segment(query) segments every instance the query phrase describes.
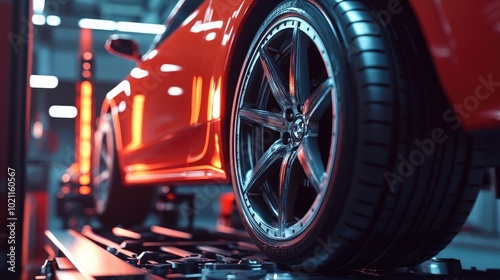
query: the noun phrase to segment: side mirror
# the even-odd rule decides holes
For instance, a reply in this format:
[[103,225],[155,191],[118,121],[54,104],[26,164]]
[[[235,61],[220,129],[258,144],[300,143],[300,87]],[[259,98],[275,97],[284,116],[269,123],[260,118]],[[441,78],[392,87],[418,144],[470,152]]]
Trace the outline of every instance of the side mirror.
[[131,37],[126,36],[122,35],[111,35],[107,40],[105,46],[106,50],[111,54],[127,59],[135,61],[141,61],[141,55],[140,51],[139,46],[136,40]]

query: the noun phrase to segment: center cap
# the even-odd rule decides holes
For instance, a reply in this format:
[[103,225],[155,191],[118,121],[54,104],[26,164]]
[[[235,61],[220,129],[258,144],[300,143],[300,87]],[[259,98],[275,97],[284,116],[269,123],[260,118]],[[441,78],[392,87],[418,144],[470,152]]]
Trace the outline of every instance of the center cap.
[[305,124],[303,119],[299,117],[294,122],[292,126],[292,136],[295,141],[300,141],[304,137],[306,128]]

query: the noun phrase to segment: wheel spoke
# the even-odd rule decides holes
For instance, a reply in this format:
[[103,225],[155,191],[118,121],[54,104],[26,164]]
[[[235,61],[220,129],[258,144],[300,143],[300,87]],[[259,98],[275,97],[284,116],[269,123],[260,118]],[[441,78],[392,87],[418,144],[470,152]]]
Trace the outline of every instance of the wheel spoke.
[[244,120],[249,123],[253,123],[261,126],[269,128],[275,131],[283,131],[285,128],[285,119],[280,115],[275,113],[257,109],[241,108],[239,114],[240,118]]
[[107,153],[107,148],[101,148],[101,158],[106,165],[106,166],[107,169],[111,168],[112,161],[108,152]]
[[93,181],[94,185],[98,186],[102,183],[108,181],[110,177],[110,175],[109,171],[105,170],[99,174],[99,175],[95,177]]
[[278,220],[280,236],[283,236],[285,230],[289,222],[293,220],[293,211],[294,209],[298,191],[297,184],[292,184],[291,175],[292,177],[292,169],[297,158],[297,152],[290,152],[292,153],[287,153],[282,162],[280,171],[279,192],[279,210]]
[[294,100],[299,104],[304,104],[310,92],[309,65],[307,48],[309,43],[306,36],[300,30],[298,26],[297,22],[293,32],[291,48],[290,79],[290,92]]
[[106,133],[107,135],[105,141],[105,153],[106,151],[105,159],[106,165],[109,171],[112,169],[113,161],[113,159],[114,145],[112,133],[111,131],[107,131]]
[[331,101],[330,97],[333,84],[333,78],[329,78],[320,85],[316,89],[306,101],[304,108],[304,113],[306,118],[306,122],[312,121],[313,122],[318,122],[323,114],[330,105],[331,107]]
[[288,147],[283,144],[282,140],[278,140],[265,152],[253,168],[253,169],[248,172],[246,178],[243,188],[244,193],[254,192],[258,192],[258,189],[269,176],[274,172],[279,165],[279,160],[285,156]]
[[284,110],[292,105],[290,98],[287,93],[286,84],[286,80],[285,76],[279,67],[276,62],[268,53],[264,48],[260,48],[260,60],[262,64],[265,75],[268,81],[272,91],[273,95],[281,108]]
[[322,162],[318,144],[315,138],[311,137],[305,137],[298,149],[298,158],[301,165],[312,186],[318,194],[320,193],[323,187],[322,185],[323,179],[325,175],[325,169]]

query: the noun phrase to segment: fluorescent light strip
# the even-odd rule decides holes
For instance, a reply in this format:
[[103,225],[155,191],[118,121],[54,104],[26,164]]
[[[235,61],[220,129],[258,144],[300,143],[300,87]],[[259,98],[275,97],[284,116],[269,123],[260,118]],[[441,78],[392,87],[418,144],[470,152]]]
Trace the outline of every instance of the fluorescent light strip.
[[98,30],[116,31],[123,32],[139,33],[150,34],[161,34],[165,31],[166,27],[162,24],[151,24],[145,23],[127,22],[123,21],[117,22],[109,20],[83,18],[79,22],[80,28],[84,28]]
[[30,87],[33,88],[53,89],[57,87],[59,82],[58,78],[54,76],[42,75],[31,75],[30,78]]
[[55,118],[67,118],[72,119],[76,117],[78,113],[77,107],[73,106],[68,106],[54,105],[49,108],[49,113],[50,117]]
[[32,17],[32,23],[35,25],[44,25],[46,23],[46,19],[44,15],[38,14],[34,14]]
[[50,15],[46,17],[44,15],[40,14],[34,14],[32,17],[32,23],[35,25],[42,25],[46,24],[50,26],[59,26],[61,23],[61,19],[59,16],[51,15]]
[[46,21],[47,25],[52,26],[59,26],[61,23],[61,18],[58,16],[52,15],[50,15],[46,17]]
[[160,24],[137,23],[133,22],[125,22],[121,21],[116,23],[116,30],[122,32],[144,33],[147,34],[161,34],[165,31],[166,27],[164,25]]
[[33,0],[33,11],[36,13],[43,13],[45,6],[45,0]]
[[80,28],[94,29],[97,30],[105,30],[114,31],[116,28],[116,22],[109,20],[92,19],[84,18],[79,21],[79,24]]

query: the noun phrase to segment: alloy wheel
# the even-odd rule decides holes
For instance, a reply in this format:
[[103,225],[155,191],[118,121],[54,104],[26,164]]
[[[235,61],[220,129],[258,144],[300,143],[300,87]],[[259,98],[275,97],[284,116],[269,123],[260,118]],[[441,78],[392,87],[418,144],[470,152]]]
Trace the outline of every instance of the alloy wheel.
[[273,240],[286,240],[293,239],[304,231],[316,216],[322,203],[331,180],[337,146],[339,123],[337,116],[338,103],[332,62],[325,45],[325,41],[309,21],[298,14],[288,13],[266,28],[251,53],[240,78],[237,103],[233,113],[233,153],[236,190],[244,215],[252,229]]

